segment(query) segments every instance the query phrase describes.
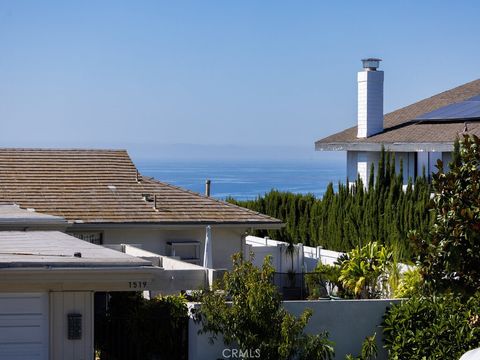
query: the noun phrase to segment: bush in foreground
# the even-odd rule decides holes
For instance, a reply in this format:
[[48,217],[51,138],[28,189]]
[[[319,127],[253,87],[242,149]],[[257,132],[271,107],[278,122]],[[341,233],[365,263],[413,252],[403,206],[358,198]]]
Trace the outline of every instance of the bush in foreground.
[[266,360],[311,359],[324,360],[333,359],[333,347],[325,332],[315,335],[307,335],[303,331],[312,314],[311,310],[307,309],[297,318],[285,310],[281,305],[281,297],[272,281],[274,270],[270,262],[270,258],[266,257],[261,269],[254,266],[251,261],[244,260],[240,253],[233,256],[233,268],[231,272],[225,274],[221,287],[217,287],[211,291],[206,291],[201,297],[202,304],[195,315],[198,322],[202,324],[202,332],[211,334],[211,341],[215,341],[218,335],[222,335],[225,344],[234,346],[244,353],[250,353],[259,354],[261,359]]
[[392,306],[386,313],[383,326],[385,346],[389,354],[389,359],[395,360],[406,359],[413,360],[436,359],[457,359],[464,353],[469,350],[480,346],[480,294],[478,293],[466,302],[451,294],[425,297],[419,296],[413,297],[400,304]]
[[140,359],[154,359],[158,360],[175,359],[180,360],[187,359],[188,355],[185,349],[188,339],[188,311],[185,297],[181,295],[163,296],[149,300],[142,298],[142,293],[136,292],[114,292],[109,294],[108,310],[106,314],[97,314],[95,318],[95,345],[98,358],[103,359],[125,360]]

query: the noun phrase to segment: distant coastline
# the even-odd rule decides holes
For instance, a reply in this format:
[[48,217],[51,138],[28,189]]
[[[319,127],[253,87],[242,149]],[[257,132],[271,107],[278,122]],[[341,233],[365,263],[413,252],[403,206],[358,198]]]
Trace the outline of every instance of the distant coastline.
[[229,196],[242,200],[253,199],[273,189],[298,193],[311,193],[318,197],[322,196],[329,182],[344,182],[346,175],[344,161],[335,161],[322,159],[273,161],[269,160],[238,160],[232,161],[216,160],[177,160],[173,161],[148,159],[150,160],[135,160],[142,175],[155,177],[156,179],[200,193],[204,192],[206,178],[212,181],[211,196],[221,200]]

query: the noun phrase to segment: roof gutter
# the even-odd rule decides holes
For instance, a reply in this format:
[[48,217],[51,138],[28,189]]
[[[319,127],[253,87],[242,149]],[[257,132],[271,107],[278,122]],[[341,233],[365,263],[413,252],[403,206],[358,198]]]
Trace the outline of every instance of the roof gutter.
[[427,142],[417,143],[403,142],[385,143],[351,142],[337,142],[329,143],[315,142],[315,151],[381,151],[382,145],[384,146],[386,150],[394,152],[449,152],[453,151],[454,141],[449,142]]
[[230,229],[234,228],[259,229],[271,229],[273,230],[282,228],[286,225],[282,222],[274,223],[214,223],[210,222],[206,223],[177,223],[169,224],[141,222],[124,222],[120,223],[108,222],[84,222],[82,223],[71,223],[68,229],[69,231],[82,230],[84,231],[88,229],[96,230],[122,228],[145,228],[163,230],[179,230],[186,229],[203,228],[207,225],[217,228],[225,228]]

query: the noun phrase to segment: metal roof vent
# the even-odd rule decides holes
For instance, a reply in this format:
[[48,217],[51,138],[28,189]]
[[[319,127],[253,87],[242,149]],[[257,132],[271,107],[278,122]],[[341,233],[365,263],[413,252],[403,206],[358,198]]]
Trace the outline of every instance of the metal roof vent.
[[153,203],[153,209],[157,211],[158,211],[157,202],[158,204],[157,195],[158,194],[143,193],[142,196],[144,201],[148,202],[149,203]]
[[363,68],[369,71],[376,71],[380,64],[381,59],[377,58],[366,58],[361,60],[363,65]]
[[142,196],[144,201],[149,202],[154,202],[154,195],[149,193],[143,193]]
[[211,187],[211,182],[208,178],[205,183],[205,195],[206,197],[210,197]]

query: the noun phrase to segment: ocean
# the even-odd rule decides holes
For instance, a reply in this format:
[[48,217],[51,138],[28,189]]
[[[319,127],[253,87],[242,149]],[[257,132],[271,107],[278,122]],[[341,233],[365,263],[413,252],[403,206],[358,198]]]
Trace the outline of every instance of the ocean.
[[240,200],[254,199],[273,189],[305,194],[310,193],[318,197],[322,196],[330,182],[344,182],[346,177],[345,163],[343,161],[307,160],[295,161],[291,160],[283,161],[199,161],[193,161],[137,160],[136,164],[141,174],[200,193],[204,193],[206,179],[211,179],[211,196],[221,200],[230,196]]

